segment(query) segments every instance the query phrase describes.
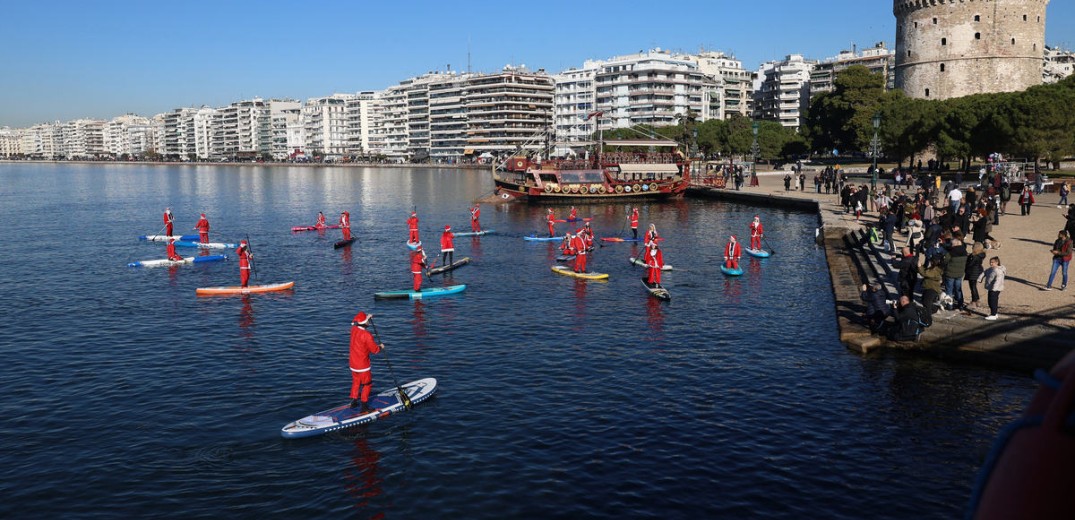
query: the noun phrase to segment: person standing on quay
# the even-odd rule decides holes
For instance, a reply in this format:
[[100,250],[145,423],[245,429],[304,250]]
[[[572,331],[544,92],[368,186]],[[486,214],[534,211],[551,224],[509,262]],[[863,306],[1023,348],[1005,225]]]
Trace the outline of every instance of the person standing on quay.
[[240,276],[240,286],[244,288],[248,286],[251,270],[251,263],[254,256],[250,253],[248,241],[244,239],[240,243],[240,245],[236,252],[239,260]]
[[993,321],[998,319],[999,296],[1004,288],[1004,282],[1006,274],[1006,269],[1001,265],[999,257],[995,256],[989,259],[990,267],[980,275],[979,281],[984,281],[985,288],[987,289],[987,297],[990,313],[985,319]]
[[978,279],[983,271],[983,263],[986,256],[982,242],[975,242],[972,247],[972,251],[967,258],[965,270],[965,278],[969,286],[971,297],[970,306],[976,308],[979,306],[980,297],[978,289]]
[[350,408],[357,408],[361,402],[361,412],[368,412],[368,401],[372,386],[372,379],[370,355],[378,353],[385,348],[384,344],[378,345],[366,328],[373,316],[360,311],[352,320],[351,325],[349,351],[349,366],[352,376],[352,386],[350,394]]
[[169,236],[169,237],[173,235],[174,217],[170,209],[171,208],[166,207],[165,211],[164,209],[163,219],[165,227],[165,236]]
[[636,206],[632,211],[629,217],[631,230],[633,235],[633,239],[637,240],[638,236],[637,232],[639,223],[639,210]]
[[419,232],[418,230],[419,222],[416,211],[412,211],[407,221],[409,231],[408,242],[412,244],[420,243]]
[[762,238],[764,235],[764,231],[763,224],[761,223],[759,215],[755,215],[752,222],[749,224],[750,238],[750,250],[762,250]]
[[447,266],[451,264],[454,260],[454,242],[453,244],[454,235],[451,231],[450,225],[445,225],[440,241],[442,257],[442,265]]
[[202,243],[208,243],[209,239],[208,235],[210,227],[209,223],[206,217],[205,213],[201,213],[200,218],[197,222],[194,229],[198,231],[201,244]]
[[952,240],[947,253],[944,257],[944,275],[945,291],[952,299],[952,310],[964,310],[963,281],[966,272],[967,256],[966,246],[963,241],[963,235],[956,230],[952,235]]
[[790,173],[786,173],[784,177],[784,183],[785,191],[790,191],[791,189],[791,185],[792,177]]
[[737,270],[739,269],[739,263],[741,255],[741,247],[734,235],[731,235],[724,251],[724,257],[725,265],[728,269]]
[[471,209],[470,207],[472,232],[476,233],[481,231],[481,228],[479,220],[480,216],[480,208],[479,203],[475,203],[475,204]]
[[1060,184],[1059,191],[1060,198],[1058,204],[1057,208],[1061,208],[1068,205],[1068,196],[1070,192],[1070,188],[1066,180]]
[[1051,272],[1044,290],[1051,290],[1056,273],[1059,269],[1062,274],[1062,284],[1060,288],[1061,291],[1065,290],[1068,280],[1068,267],[1073,255],[1073,245],[1069,234],[1065,229],[1058,232],[1058,237],[1054,244],[1051,252],[1053,255]]
[[1032,188],[1027,184],[1020,195],[1018,200],[1021,210],[1021,215],[1025,216],[1030,215],[1031,208],[1035,201]]

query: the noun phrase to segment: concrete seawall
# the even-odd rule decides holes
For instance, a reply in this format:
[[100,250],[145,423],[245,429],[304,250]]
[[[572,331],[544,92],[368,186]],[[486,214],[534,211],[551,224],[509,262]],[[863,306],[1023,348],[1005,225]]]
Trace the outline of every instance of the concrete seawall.
[[[688,189],[688,196],[762,206],[778,207],[817,213],[820,229],[818,241],[824,248],[831,278],[840,340],[851,350],[870,355],[885,349],[898,349],[951,360],[1026,372],[1050,367],[1075,348],[1075,303],[1070,292],[1055,305],[1038,297],[1040,289],[1031,282],[1023,305],[1005,305],[1005,293],[1001,301],[1002,320],[985,322],[983,313],[961,314],[954,311],[941,311],[934,315],[934,324],[925,331],[917,342],[892,342],[881,336],[871,334],[862,316],[865,306],[859,296],[862,283],[882,283],[891,291],[895,290],[895,274],[887,264],[892,260],[864,240],[865,226],[844,213],[835,203],[836,195],[796,192],[782,192],[756,187],[746,191],[694,188]],[[1022,250],[1018,242],[1031,240],[1012,236],[1009,241],[1013,246],[1001,251],[1009,259],[1004,263],[1041,262],[1037,259],[1020,258],[1038,251]],[[863,217],[863,221],[874,221],[874,215]],[[1022,223],[1007,215],[1007,221]],[[1015,226],[1009,225],[1008,230],[1016,230]]]

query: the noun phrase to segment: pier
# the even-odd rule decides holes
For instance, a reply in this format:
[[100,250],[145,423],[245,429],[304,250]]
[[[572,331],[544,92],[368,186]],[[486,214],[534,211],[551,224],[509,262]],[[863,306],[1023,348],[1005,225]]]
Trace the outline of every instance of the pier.
[[[1029,216],[1021,216],[1013,199],[991,234],[1001,243],[1001,248],[987,250],[987,258],[998,255],[1007,270],[1005,290],[1001,292],[998,321],[986,321],[985,288],[978,286],[982,296],[981,306],[966,313],[941,310],[934,314],[932,323],[915,342],[895,342],[870,332],[863,317],[865,304],[860,298],[861,284],[881,283],[891,300],[896,299],[897,272],[893,265],[893,257],[869,242],[866,222],[877,222],[877,212],[864,212],[860,221],[842,211],[838,194],[816,193],[812,183],[813,172],[809,172],[805,191],[784,191],[782,171],[759,174],[759,186],[744,187],[741,191],[693,185],[688,191],[688,196],[762,206],[773,206],[817,213],[819,228],[817,240],[824,248],[832,282],[840,339],[851,350],[868,355],[887,349],[911,351],[939,358],[1029,372],[1039,368],[1049,368],[1075,348],[1075,285],[1065,291],[1043,291],[1052,264],[1050,250],[1058,232],[1065,225],[1056,193],[1041,193]],[[897,230],[895,237],[897,244],[906,243],[906,236]],[[856,184],[869,183],[860,177],[849,180]],[[965,299],[969,302],[969,291],[964,290]],[[1056,289],[1061,284],[1057,272]]]

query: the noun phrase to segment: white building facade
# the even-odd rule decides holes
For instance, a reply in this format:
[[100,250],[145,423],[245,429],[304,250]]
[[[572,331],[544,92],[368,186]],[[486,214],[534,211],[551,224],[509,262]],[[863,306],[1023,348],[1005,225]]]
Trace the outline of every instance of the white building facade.
[[767,62],[760,67],[756,75],[754,91],[754,118],[779,122],[785,127],[797,129],[801,126],[804,114],[809,102],[810,94],[810,75],[817,62],[813,60],[807,60],[801,55],[787,55],[784,60]]

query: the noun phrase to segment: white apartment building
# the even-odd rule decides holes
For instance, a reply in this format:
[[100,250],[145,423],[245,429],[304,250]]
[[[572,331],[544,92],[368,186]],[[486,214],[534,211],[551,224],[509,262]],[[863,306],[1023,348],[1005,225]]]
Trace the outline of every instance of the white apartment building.
[[212,119],[209,155],[211,160],[248,160],[269,155],[271,148],[271,120],[267,103],[259,97],[254,99],[235,102],[225,107],[217,109]]
[[702,73],[712,77],[716,80],[719,90],[719,97],[711,96],[711,100],[719,99],[719,105],[710,108],[710,117],[704,119],[727,119],[735,115],[746,117],[751,117],[753,112],[753,81],[754,73],[743,68],[741,61],[722,52],[716,51],[706,51],[694,56]]
[[502,155],[520,150],[541,151],[548,143],[538,137],[550,129],[553,113],[554,79],[542,70],[531,72],[523,66],[508,66],[498,73],[474,75],[467,79],[466,96],[466,119],[467,123],[465,155],[479,156],[483,154]]
[[754,88],[754,118],[780,122],[784,127],[797,129],[801,126],[803,114],[808,106],[810,91],[810,73],[816,65],[816,61],[804,59],[802,55],[793,54],[780,61],[771,61],[761,65],[757,73]]
[[841,51],[837,56],[826,59],[817,64],[811,72],[810,81],[810,95],[813,96],[823,92],[833,91],[834,83],[837,74],[851,66],[858,65],[866,67],[871,72],[881,74],[885,79],[885,90],[895,89],[895,64],[896,60],[895,51],[887,48],[884,42],[878,42],[871,48],[859,52],[855,49]]
[[347,100],[345,109],[348,123],[348,154],[366,156],[373,154],[379,154],[383,144],[379,141],[378,134],[380,107],[380,95],[373,91],[363,91],[355,94],[351,99]]
[[106,152],[115,157],[119,157],[125,154],[132,157],[139,157],[144,156],[146,152],[156,151],[157,145],[157,124],[152,119],[132,114],[128,114],[111,119],[106,125],[104,135]]
[[554,76],[554,114],[553,119],[555,143],[554,156],[565,156],[579,152],[593,144],[593,136],[597,129],[597,119],[589,116],[595,112],[595,86],[594,81],[597,71],[596,62],[586,62],[590,66],[579,69],[571,68]]
[[431,160],[438,162],[456,161],[467,153],[467,105],[468,81],[473,76],[465,74],[442,80],[429,84],[429,133],[430,147],[429,152]]
[[433,83],[452,80],[458,76],[458,72],[431,72],[405,80],[383,91],[380,105],[381,121],[380,135],[373,138],[383,142],[382,153],[393,161],[402,162],[415,158],[420,159],[429,154],[430,148],[429,117],[429,85]]
[[305,152],[305,131],[302,114],[303,103],[294,100],[274,99],[269,101],[269,106],[271,139],[270,152],[274,160],[287,160],[297,153]]
[[1043,68],[1043,83],[1049,84],[1058,82],[1075,73],[1075,52],[1054,47],[1045,46]]
[[166,160],[180,160],[187,161],[210,160],[213,131],[217,110],[209,107],[199,108],[179,108],[171,112],[158,116],[162,119],[163,137],[159,138],[159,151]]
[[37,124],[21,132],[20,150],[25,156],[36,159],[43,159],[50,160],[59,158],[63,153],[63,124],[58,121],[54,123]]
[[337,94],[329,96],[308,99],[302,109],[302,115],[304,122],[307,151],[312,154],[326,156],[342,156],[349,153],[349,123],[346,110],[348,101],[354,98],[353,94]]
[[691,112],[702,122],[710,115],[705,98],[705,92],[718,89],[716,80],[702,73],[693,57],[655,49],[647,52],[616,57],[598,64],[595,79],[595,111],[604,112],[599,124],[605,129],[625,128],[641,124],[656,126],[670,126],[678,124],[680,118]]
[[62,155],[68,159],[84,159],[95,158],[107,155],[108,151],[105,148],[104,133],[106,122],[102,120],[86,119],[78,119],[62,124]]
[[13,130],[9,127],[2,127],[0,130],[0,158],[10,158],[22,155],[21,148],[22,131],[18,130]]

